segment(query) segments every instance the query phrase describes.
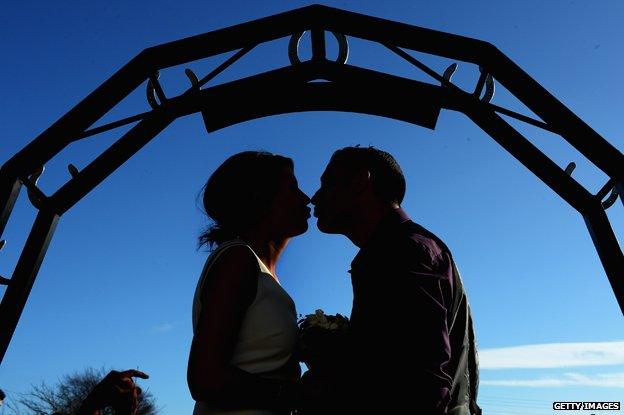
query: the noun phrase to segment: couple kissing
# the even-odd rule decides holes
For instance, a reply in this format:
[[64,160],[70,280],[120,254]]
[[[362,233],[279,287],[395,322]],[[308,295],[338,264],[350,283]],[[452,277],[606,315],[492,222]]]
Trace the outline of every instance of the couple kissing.
[[[208,245],[212,250],[201,273],[193,301],[193,337],[188,363],[188,385],[195,404],[194,415],[221,414],[235,415],[398,413],[433,415],[469,415],[482,413],[476,402],[478,383],[478,361],[470,306],[450,250],[437,236],[411,220],[401,206],[407,185],[402,170],[392,155],[373,147],[346,147],[334,153],[321,177],[321,186],[311,199],[299,189],[291,158],[264,152],[247,151],[231,156],[212,173],[203,189],[203,208],[213,223],[199,238],[199,246]],[[302,376],[298,350],[300,334],[295,303],[281,285],[275,268],[290,239],[306,232],[312,211],[307,205],[312,204],[320,232],[345,235],[359,250],[350,267],[354,299],[344,342],[332,350],[334,371],[322,373],[312,367]]]

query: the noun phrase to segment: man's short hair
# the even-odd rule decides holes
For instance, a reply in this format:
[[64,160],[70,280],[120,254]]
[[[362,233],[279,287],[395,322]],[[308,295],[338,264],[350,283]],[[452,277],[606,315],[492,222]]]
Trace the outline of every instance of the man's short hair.
[[345,169],[347,173],[354,173],[361,169],[365,169],[370,172],[376,195],[382,200],[389,203],[401,204],[405,194],[406,186],[405,178],[401,169],[398,163],[392,155],[387,152],[378,149],[371,146],[367,147],[354,146],[340,149],[335,152],[330,159],[330,163]]

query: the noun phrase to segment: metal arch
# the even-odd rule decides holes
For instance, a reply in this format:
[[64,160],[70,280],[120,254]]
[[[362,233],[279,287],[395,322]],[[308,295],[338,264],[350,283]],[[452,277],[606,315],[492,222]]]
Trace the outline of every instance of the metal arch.
[[[291,35],[295,32],[315,26],[371,41],[393,44],[400,47],[481,65],[488,69],[499,82],[546,122],[553,123],[556,130],[561,129],[563,137],[610,176],[617,177],[619,181],[624,181],[624,175],[617,166],[621,165],[622,155],[614,148],[503,54],[492,45],[483,41],[350,12],[320,5],[312,5],[265,18],[146,49],[124,66],[108,80],[39,136],[21,152],[7,162],[2,168],[9,179],[0,182],[0,207],[8,208],[0,212],[0,230],[4,229],[17,188],[12,179],[31,171],[55,155],[117,103],[148,78],[148,74],[157,70],[249,46],[249,39],[253,39],[256,44]],[[39,155],[31,158],[31,153]]]
[[[177,117],[200,110],[196,99],[218,94],[219,86],[203,91],[198,88],[215,74],[258,44],[311,29],[317,40],[319,32],[328,31],[375,42],[395,48],[422,52],[477,65],[484,68],[481,87],[495,80],[544,121],[539,122],[526,117],[522,120],[557,133],[610,177],[612,194],[624,195],[624,156],[493,45],[482,41],[318,5],[314,5],[154,47],[144,50],[3,165],[0,169],[0,234],[4,229],[23,183],[30,192],[43,203],[0,305],[0,359],[3,358],[60,216],[113,172]],[[480,94],[460,94],[445,77],[433,74],[445,87],[436,85],[429,98],[440,94],[438,106],[463,112],[572,206],[582,214],[620,307],[624,313],[624,257],[604,210],[604,205],[498,116],[498,112],[512,116],[510,111],[479,99]],[[100,127],[88,130],[98,120],[146,80],[151,81],[150,95],[166,105],[112,124],[117,126],[139,121],[130,131],[49,198],[43,195],[28,176],[77,139],[102,131]],[[153,74],[165,68],[236,50],[235,55],[192,88],[192,94],[167,99]],[[341,87],[341,73],[333,66],[326,66],[316,76],[337,79],[335,87]],[[407,108],[403,114],[397,110],[387,116],[399,119],[413,116]],[[319,48],[313,46],[313,56],[320,60]],[[449,90],[454,94],[444,105],[444,99],[449,97]],[[338,65],[346,69],[347,65],[339,60]],[[358,111],[356,102],[350,110]],[[302,66],[305,62],[290,67]]]

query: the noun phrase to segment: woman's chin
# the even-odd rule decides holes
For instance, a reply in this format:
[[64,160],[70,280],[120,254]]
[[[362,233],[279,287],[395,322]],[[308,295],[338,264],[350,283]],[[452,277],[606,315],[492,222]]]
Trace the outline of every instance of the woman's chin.
[[306,221],[302,223],[295,229],[294,230],[292,234],[292,237],[298,236],[303,234],[307,231],[309,227],[307,221],[306,219]]

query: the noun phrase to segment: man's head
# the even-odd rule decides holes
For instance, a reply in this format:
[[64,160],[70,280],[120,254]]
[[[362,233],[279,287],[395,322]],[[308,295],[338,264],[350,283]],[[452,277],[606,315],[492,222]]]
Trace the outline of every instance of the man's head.
[[400,167],[394,158],[388,153],[373,147],[345,147],[335,152],[321,177],[321,186],[312,199],[315,209],[315,215],[318,219],[317,226],[323,233],[345,233],[362,214],[368,210],[400,206],[405,193],[405,179]]

